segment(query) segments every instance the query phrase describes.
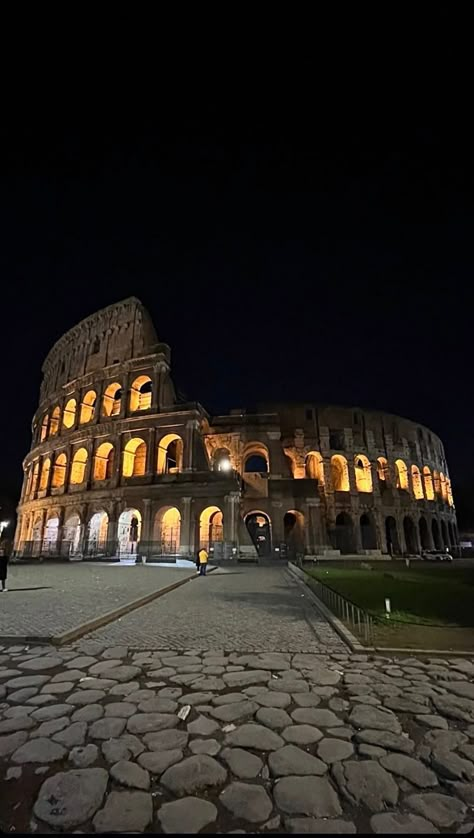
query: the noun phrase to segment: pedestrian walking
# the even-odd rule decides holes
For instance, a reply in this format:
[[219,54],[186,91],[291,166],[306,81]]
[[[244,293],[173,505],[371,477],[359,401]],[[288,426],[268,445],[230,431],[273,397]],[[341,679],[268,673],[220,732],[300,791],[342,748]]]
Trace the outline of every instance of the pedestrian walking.
[[205,548],[201,548],[198,555],[199,565],[199,571],[200,575],[204,576],[206,575],[208,560],[208,554]]
[[200,551],[198,550],[196,557],[195,563],[196,563],[197,574],[201,573],[200,572]]
[[0,543],[0,581],[1,583],[0,592],[7,592],[6,582],[7,578],[8,563],[11,553],[11,544],[9,540],[5,538]]

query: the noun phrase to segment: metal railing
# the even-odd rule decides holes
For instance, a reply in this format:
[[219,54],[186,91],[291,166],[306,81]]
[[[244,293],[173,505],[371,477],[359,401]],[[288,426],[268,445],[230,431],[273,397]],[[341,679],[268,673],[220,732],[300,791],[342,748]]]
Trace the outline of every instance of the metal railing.
[[358,635],[364,639],[367,644],[373,645],[375,619],[370,614],[342,596],[313,577],[309,575],[307,583],[316,595],[328,608],[332,613],[339,617],[353,629]]

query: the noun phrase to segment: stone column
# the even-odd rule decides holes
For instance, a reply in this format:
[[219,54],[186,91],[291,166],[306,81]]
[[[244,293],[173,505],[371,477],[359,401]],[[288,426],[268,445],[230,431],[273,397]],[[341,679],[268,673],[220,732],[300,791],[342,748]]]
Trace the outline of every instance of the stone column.
[[314,499],[310,498],[305,500],[308,508],[307,521],[305,527],[305,535],[306,551],[311,554],[316,554],[318,551],[318,547],[322,546],[320,515],[320,503]]
[[146,475],[152,477],[156,472],[157,459],[156,450],[156,432],[154,428],[148,430],[147,443],[146,471]]
[[85,469],[84,478],[85,489],[89,489],[91,484],[91,475],[92,467],[94,456],[94,440],[90,440],[86,447],[88,454],[87,461]]
[[194,548],[194,540],[193,536],[191,512],[192,512],[192,496],[186,496],[181,498],[182,508],[182,515],[180,531],[180,537],[179,554],[185,556],[192,555]]
[[150,555],[152,536],[151,531],[152,527],[151,512],[151,504],[152,502],[150,498],[143,498],[143,515],[141,529],[139,550],[137,557],[137,561],[139,561],[139,557],[144,555],[148,559]]
[[183,472],[189,472],[194,470],[193,461],[194,463],[194,445],[195,431],[199,426],[199,422],[194,419],[188,421],[186,424],[186,428],[183,458]]
[[107,536],[107,544],[106,551],[108,556],[114,556],[117,548],[117,537],[118,519],[119,515],[116,502],[114,502],[109,513],[109,518]]
[[223,521],[224,527],[224,541],[230,543],[234,547],[238,547],[238,518],[240,498],[239,492],[232,492],[225,496],[225,505]]
[[56,547],[57,555],[61,557],[61,550],[64,534],[64,524],[65,512],[64,507],[60,507],[58,514],[58,534],[57,538]]

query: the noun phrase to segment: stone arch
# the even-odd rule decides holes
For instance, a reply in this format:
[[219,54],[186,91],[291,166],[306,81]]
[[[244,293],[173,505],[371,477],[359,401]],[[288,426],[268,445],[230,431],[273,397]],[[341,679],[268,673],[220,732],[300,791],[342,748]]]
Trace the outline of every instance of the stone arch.
[[304,515],[300,510],[292,509],[286,512],[283,519],[284,531],[284,540],[287,546],[290,556],[305,553],[305,520]]
[[396,488],[403,490],[408,490],[408,472],[407,467],[404,461],[398,458],[395,462],[396,484]]
[[130,411],[133,412],[146,410],[151,407],[152,399],[152,379],[147,375],[139,375],[133,382],[130,389]]
[[174,555],[178,554],[180,546],[181,514],[179,508],[168,505],[159,509],[156,513],[154,521],[154,535],[153,539],[155,544],[159,544],[159,548],[158,553],[166,555]]
[[92,390],[87,391],[83,398],[81,403],[80,410],[79,424],[84,424],[88,423],[93,420],[94,415],[97,396],[96,391]]
[[445,520],[441,520],[441,532],[443,544],[444,547],[448,547],[451,545],[450,544],[447,525]]
[[332,531],[332,541],[335,549],[339,549],[342,554],[347,554],[356,553],[356,546],[352,518],[348,513],[343,511],[338,514],[335,521],[335,525]]
[[59,530],[59,518],[56,511],[51,511],[50,516],[47,520],[44,530],[42,549],[42,552],[50,555],[57,553],[57,545]]
[[32,477],[31,488],[31,492],[30,497],[34,497],[37,490],[38,485],[39,473],[39,460],[36,460],[33,466]]
[[324,485],[324,466],[323,459],[320,453],[315,451],[311,451],[306,455],[305,462],[305,474],[306,478],[317,480],[319,485]]
[[433,474],[433,478],[434,492],[436,497],[439,497],[441,493],[440,475],[438,471],[434,469]]
[[62,547],[61,553],[73,556],[78,554],[79,552],[81,537],[81,530],[82,530],[80,517],[77,513],[71,512],[68,516],[65,521],[63,528]]
[[128,508],[121,513],[119,519],[117,529],[118,555],[123,556],[131,556],[137,553],[137,549],[141,534],[141,529],[142,517],[140,511],[134,508]]
[[168,433],[158,441],[157,468],[157,474],[174,474],[182,471],[183,463],[183,440],[177,433]]
[[403,520],[403,529],[404,533],[405,543],[406,552],[410,554],[418,554],[418,546],[416,534],[416,529],[413,521],[410,516],[405,516]]
[[223,542],[223,515],[222,511],[219,507],[214,505],[205,508],[200,514],[199,531],[199,546],[208,550],[217,542]]
[[377,475],[380,483],[386,485],[390,482],[389,477],[389,468],[387,459],[384,457],[379,457],[377,460]]
[[398,555],[401,553],[400,544],[396,519],[392,516],[387,516],[385,520],[385,529],[387,548],[387,552],[391,555]]
[[45,413],[45,416],[44,416],[41,424],[40,441],[41,442],[45,440],[48,434],[49,426],[49,415]]
[[445,476],[441,471],[440,476],[440,486],[441,496],[443,500],[447,503],[448,502],[448,498],[446,480]]
[[423,500],[424,498],[423,488],[420,470],[417,465],[411,465],[411,474],[413,490],[413,493],[416,500]]
[[105,510],[101,510],[94,513],[89,520],[87,530],[87,551],[88,555],[94,555],[105,552],[107,547],[109,516]]
[[63,426],[68,429],[72,428],[75,422],[76,414],[76,410],[77,404],[75,398],[70,398],[67,402],[64,409],[63,414]]
[[271,555],[272,549],[272,536],[271,521],[270,517],[267,513],[259,511],[253,511],[245,515],[245,525],[259,557],[263,557]]
[[48,486],[49,475],[51,467],[51,461],[50,457],[46,457],[42,462],[41,475],[39,486],[39,491],[45,491]]
[[432,530],[433,542],[435,549],[439,550],[442,549],[440,533],[438,522],[434,517],[432,523]]
[[70,481],[70,485],[78,485],[83,483],[85,479],[85,474],[88,457],[88,452],[83,446],[74,453],[72,461]]
[[123,460],[122,473],[123,477],[132,477],[143,476],[146,471],[146,461],[147,447],[145,442],[140,436],[129,440],[126,444],[123,451]]
[[104,392],[102,402],[102,412],[104,416],[108,416],[110,417],[119,415],[121,410],[122,388],[121,384],[115,382],[108,385]]
[[431,548],[431,543],[428,526],[425,518],[422,516],[419,520],[418,527],[419,525],[419,532],[421,548],[427,550]]
[[377,538],[374,520],[372,516],[367,513],[363,513],[360,517],[359,521],[362,549],[367,550],[373,550],[377,549]]
[[53,410],[51,416],[49,426],[49,436],[56,436],[59,430],[60,420],[60,407],[56,406]]
[[261,442],[255,441],[246,444],[242,457],[243,467],[243,471],[249,473],[269,473],[270,469],[270,464],[268,448]]
[[61,488],[65,484],[67,464],[67,459],[66,454],[63,452],[56,457],[54,464],[52,479],[52,483],[51,484],[52,488]]
[[363,454],[357,454],[354,459],[354,465],[356,484],[357,490],[360,492],[369,493],[373,491],[371,467],[369,459]]
[[423,466],[423,479],[424,483],[425,495],[428,501],[434,500],[435,494],[434,496],[433,479],[430,470],[428,466]]
[[454,502],[453,498],[451,480],[447,478],[446,483],[447,493],[448,503],[451,507],[454,506]]
[[347,461],[345,457],[339,454],[331,456],[331,478],[334,491],[350,491],[349,473]]
[[94,460],[94,466],[93,479],[99,481],[109,479],[113,476],[114,458],[115,450],[113,444],[107,441],[100,444],[95,453]]

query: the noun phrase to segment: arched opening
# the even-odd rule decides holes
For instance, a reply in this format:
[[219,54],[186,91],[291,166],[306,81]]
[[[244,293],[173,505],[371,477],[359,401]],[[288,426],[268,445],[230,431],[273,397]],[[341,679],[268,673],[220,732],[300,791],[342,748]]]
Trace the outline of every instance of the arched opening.
[[247,456],[244,462],[244,473],[268,473],[268,461],[265,454],[254,453]]
[[424,499],[423,487],[422,483],[421,474],[419,468],[415,465],[411,465],[411,472],[413,491],[414,496],[416,500]]
[[396,484],[396,488],[403,490],[408,490],[408,472],[407,467],[404,461],[400,459],[395,460]]
[[45,527],[43,540],[42,551],[47,554],[54,554],[57,549],[57,543],[59,527],[59,521],[58,517],[52,517],[48,519]]
[[137,551],[137,545],[140,540],[141,528],[141,515],[139,511],[135,509],[128,509],[121,513],[118,523],[118,552],[120,556],[134,555]]
[[346,492],[350,491],[350,487],[348,466],[346,458],[341,455],[333,455],[331,459],[331,478],[334,491],[342,491]]
[[52,488],[61,488],[65,484],[67,461],[66,453],[62,453],[57,456],[54,465],[52,479]]
[[443,520],[441,522],[441,532],[443,544],[443,546],[449,548],[450,544],[448,533],[447,523]]
[[283,522],[284,526],[284,542],[286,543],[289,556],[294,556],[305,553],[305,548],[304,515],[298,510],[289,510],[284,516]]
[[421,548],[425,550],[429,550],[431,546],[428,527],[425,517],[421,517],[419,521],[419,532]]
[[25,473],[26,482],[25,483],[25,487],[24,498],[27,499],[30,497],[33,474],[33,468],[34,467],[30,466]]
[[388,516],[385,520],[385,529],[387,548],[387,552],[391,555],[399,555],[401,552],[396,521],[393,516]]
[[73,426],[75,422],[76,410],[76,399],[72,398],[67,401],[63,414],[63,426],[69,429]]
[[83,398],[81,405],[79,423],[81,424],[85,424],[93,420],[96,401],[96,392],[93,390],[89,390]]
[[440,487],[442,499],[447,503],[448,499],[446,481],[445,475],[441,472],[440,475]]
[[38,485],[39,473],[39,461],[34,462],[32,478],[31,487],[31,497],[35,497],[34,496],[37,490]]
[[438,523],[436,519],[432,519],[432,532],[434,547],[438,550],[442,549],[440,534]]
[[126,443],[123,453],[123,462],[122,475],[125,477],[132,477],[143,476],[146,471],[146,459],[147,449],[146,444],[142,438],[133,438]]
[[347,554],[356,553],[356,548],[353,529],[353,523],[349,514],[345,512],[342,512],[337,515],[335,522],[335,526],[332,531],[332,540],[334,549],[339,549],[342,554]]
[[167,555],[174,555],[178,554],[180,546],[180,538],[181,516],[179,510],[175,507],[166,506],[160,509],[155,515],[153,535],[154,546],[158,554]]
[[173,432],[164,436],[158,443],[157,470],[157,474],[175,474],[182,471],[183,449],[183,441],[181,437]]
[[232,466],[231,462],[230,453],[227,448],[219,448],[214,452],[213,459],[213,470],[219,472],[228,473],[232,471]]
[[305,462],[305,472],[306,478],[317,480],[319,485],[324,485],[324,471],[323,458],[319,452],[309,452],[306,457]]
[[452,488],[450,479],[446,479],[447,494],[448,502],[450,506],[454,506],[453,496],[452,492]]
[[213,547],[214,543],[223,541],[223,512],[216,506],[211,506],[201,511],[200,520],[199,545],[207,550]]
[[377,540],[374,522],[371,516],[365,513],[360,516],[360,528],[362,549],[369,550],[373,550],[377,549]]
[[31,534],[32,546],[32,553],[36,555],[41,552],[42,544],[42,533],[43,527],[41,514],[37,517],[36,517],[33,523]]
[[121,385],[116,382],[108,385],[104,393],[103,397],[102,412],[104,416],[116,416],[120,414],[121,407],[122,391]]
[[358,454],[355,458],[354,465],[355,470],[356,486],[359,492],[369,493],[373,491],[372,481],[371,466],[370,462],[366,456],[362,454]]
[[109,442],[104,442],[97,448],[94,459],[94,471],[93,476],[94,480],[99,481],[109,479],[112,477],[114,464],[114,446]]
[[44,458],[42,465],[40,482],[39,487],[39,491],[43,491],[47,489],[51,465],[51,461],[48,456],[45,460]]
[[66,521],[63,528],[63,537],[61,547],[61,553],[64,555],[68,555],[72,556],[78,554],[80,545],[81,527],[81,523],[78,514],[72,514]]
[[433,481],[432,477],[431,472],[428,466],[423,466],[423,476],[425,492],[426,497],[428,501],[434,500],[434,494]]
[[440,478],[439,472],[436,470],[433,471],[433,476],[434,492],[436,497],[439,497],[441,493],[441,489]]
[[381,484],[386,485],[389,483],[389,471],[388,462],[385,457],[379,457],[377,460],[377,473],[378,479]]
[[60,419],[60,410],[59,406],[56,406],[53,411],[51,415],[49,430],[49,436],[53,436],[57,434],[59,429]]
[[271,525],[270,518],[266,513],[258,512],[249,513],[245,518],[245,523],[251,539],[259,557],[263,557],[271,555],[272,548]]
[[408,516],[406,516],[403,521],[403,526],[406,549],[407,554],[416,555],[418,552],[418,546],[415,526],[413,520]]
[[87,551],[88,556],[106,552],[107,543],[109,518],[107,513],[102,510],[94,514],[90,519],[88,526]]
[[48,432],[49,422],[49,416],[47,413],[42,420],[41,429],[40,440],[41,442],[45,440],[47,436]]
[[455,532],[453,524],[449,522],[448,526],[450,541],[451,546],[454,547],[456,544],[456,539]]
[[74,454],[71,469],[70,484],[75,485],[82,484],[85,479],[85,473],[88,456],[88,451],[84,448],[79,448]]
[[130,393],[130,411],[132,412],[145,410],[151,408],[152,394],[152,381],[150,377],[146,375],[141,375],[134,380],[131,386]]

